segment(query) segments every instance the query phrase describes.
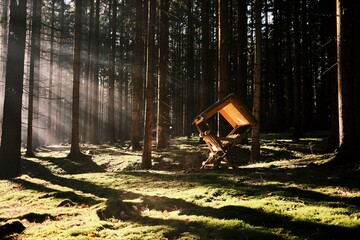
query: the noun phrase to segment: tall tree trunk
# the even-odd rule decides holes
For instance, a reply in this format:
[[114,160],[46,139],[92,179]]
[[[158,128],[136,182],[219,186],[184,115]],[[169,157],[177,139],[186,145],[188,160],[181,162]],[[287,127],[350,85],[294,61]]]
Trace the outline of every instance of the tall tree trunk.
[[293,102],[293,130],[292,137],[294,140],[298,140],[302,134],[301,129],[301,123],[302,119],[301,106],[300,92],[301,84],[301,66],[300,37],[299,14],[299,1],[294,0],[294,6],[295,10],[294,19],[294,51],[295,53],[294,58],[295,58],[294,67],[293,91],[294,104]]
[[119,89],[118,87],[119,100],[118,102],[120,111],[119,112],[119,137],[121,141],[125,140],[124,136],[125,128],[125,124],[124,117],[125,113],[123,110],[125,106],[124,101],[124,97],[125,81],[126,81],[124,69],[125,55],[126,50],[125,47],[125,38],[123,33],[125,28],[121,25],[119,30],[120,34],[119,40],[120,45],[119,50],[119,74],[118,72],[119,80]]
[[[248,33],[247,26],[248,28],[247,7],[247,1],[246,0],[242,1],[238,1],[238,31],[237,36],[238,34],[237,41],[237,62],[236,85],[236,93],[239,98],[243,103],[248,104],[248,95],[247,91],[248,83],[247,73],[248,69]],[[248,142],[248,134],[243,134],[241,142],[245,144]]]
[[35,156],[34,150],[37,146],[38,131],[37,130],[38,126],[33,127],[35,121],[34,116],[34,110],[37,114],[36,119],[40,116],[38,116],[39,107],[35,105],[38,105],[39,94],[40,58],[40,36],[41,14],[41,4],[38,0],[34,0],[33,3],[32,31],[31,29],[31,51],[30,62],[29,91],[28,120],[27,141],[27,145],[26,156],[31,157]]
[[247,46],[248,42],[247,31],[247,5],[245,0],[243,0],[238,2],[238,47],[237,45],[238,51],[238,58],[237,62],[238,66],[237,79],[237,94],[240,100],[245,103],[247,102],[247,66],[248,62],[247,57]]
[[141,113],[140,108],[142,100],[143,92],[142,90],[144,73],[144,49],[142,29],[142,20],[143,10],[142,6],[143,2],[142,0],[137,0],[136,9],[136,27],[135,32],[135,56],[134,79],[132,95],[133,102],[132,100],[131,133],[131,140],[132,150],[138,150],[141,148],[140,143],[140,138],[141,138],[140,134],[141,128],[140,123]]
[[291,31],[290,31],[293,27],[292,23],[291,22],[292,2],[289,0],[290,1],[286,1],[285,6],[286,24],[285,28],[286,42],[286,58],[285,75],[286,77],[284,82],[285,96],[286,101],[285,102],[285,121],[286,129],[291,128],[289,127],[293,125],[293,115],[294,110],[293,105],[294,100],[293,89],[293,70],[292,47],[293,43]]
[[[173,132],[174,130],[175,135],[184,135],[183,120],[183,99],[184,101],[183,94],[183,86],[182,82],[178,81],[178,83],[174,82],[175,88],[175,101],[174,114],[175,122]],[[182,72],[180,71],[181,67],[181,53],[182,45],[181,34],[180,34],[182,30],[181,25],[180,23],[177,23],[175,29],[176,29],[176,33],[174,37],[175,44],[178,51],[174,52],[173,63],[173,70],[174,76],[173,74],[173,79],[182,79],[182,75],[181,77]]]
[[55,1],[51,2],[51,23],[50,44],[50,63],[49,80],[48,103],[48,107],[47,136],[47,143],[52,145],[54,136],[53,131],[53,92],[54,62],[54,53],[55,23]]
[[84,97],[85,101],[84,112],[85,112],[82,126],[83,126],[83,142],[90,142],[91,132],[91,122],[92,124],[91,115],[91,107],[92,99],[91,95],[92,87],[91,75],[92,63],[93,39],[94,23],[94,1],[89,1],[90,6],[90,10],[88,18],[88,33],[87,46],[84,73],[85,90],[84,88],[85,95]]
[[212,103],[210,95],[212,90],[212,86],[210,72],[211,67],[210,62],[210,26],[209,22],[210,8],[210,2],[207,0],[202,0],[201,20],[202,30],[202,40],[201,57],[202,59],[201,64],[201,68],[202,76],[201,74],[200,97],[200,107],[201,111],[205,110]]
[[311,67],[310,64],[310,57],[309,59],[310,48],[309,44],[310,40],[310,34],[309,25],[310,27],[308,16],[308,9],[309,7],[306,0],[302,0],[302,8],[301,12],[302,26],[302,51],[301,60],[302,86],[301,90],[302,100],[302,113],[303,118],[302,125],[302,131],[308,131],[313,129],[313,121],[314,123],[313,114],[313,87],[312,80],[310,72]]
[[274,0],[274,29],[273,33],[274,45],[274,51],[272,61],[273,74],[272,76],[274,83],[274,104],[273,108],[274,108],[273,112],[274,114],[271,120],[273,121],[273,131],[281,131],[285,130],[284,128],[285,120],[282,116],[284,113],[284,103],[285,105],[284,96],[284,90],[283,77],[281,72],[282,66],[281,68],[282,60],[281,62],[282,56],[282,41],[281,37],[282,31],[281,26],[282,22],[281,1],[277,0]]
[[338,73],[338,93],[339,127],[339,144],[338,153],[335,160],[342,163],[356,162],[355,157],[358,150],[356,145],[357,141],[356,136],[356,129],[354,113],[359,110],[355,108],[355,99],[354,95],[355,81],[354,74],[355,68],[354,64],[355,58],[354,54],[355,50],[354,34],[357,30],[353,27],[356,26],[355,19],[355,15],[358,14],[356,7],[357,2],[345,0],[337,0],[336,3],[337,29],[337,57],[338,63],[337,67]]
[[194,37],[195,39],[194,30],[194,24],[193,15],[192,11],[193,1],[187,0],[186,7],[187,5],[187,16],[188,20],[187,25],[187,37],[186,41],[187,45],[186,52],[186,65],[187,73],[185,91],[186,100],[185,111],[185,121],[183,124],[186,136],[190,136],[192,132],[192,122],[194,115],[194,81],[195,83],[194,70],[195,65],[194,58]]
[[80,54],[81,52],[81,26],[82,4],[82,0],[76,0],[75,5],[75,23],[74,28],[75,32],[74,35],[73,72],[73,85],[72,108],[72,120],[71,143],[71,148],[68,157],[73,160],[78,160],[78,158],[83,156],[82,152],[81,154],[79,143],[80,143],[79,134],[79,114],[80,108],[79,110],[80,88],[80,80],[81,58]]
[[[130,105],[129,86],[130,79],[129,78],[129,74],[128,74],[130,71],[127,64],[126,64],[124,68],[124,95],[123,99],[124,103],[124,124],[125,128],[123,132],[124,139],[128,140],[130,137],[130,133],[129,128],[130,130],[130,124],[129,120],[130,116],[130,110],[128,106]],[[125,50],[125,52],[129,52],[130,50],[130,48],[129,41],[126,41]],[[125,62],[129,62],[128,55],[125,55]]]
[[99,132],[98,128],[99,122],[99,107],[98,103],[99,99],[99,36],[100,32],[99,28],[100,22],[99,20],[100,16],[100,0],[96,0],[95,9],[95,14],[94,37],[93,46],[94,54],[92,55],[93,67],[93,73],[92,96],[92,112],[91,117],[92,121],[91,126],[91,142],[94,143],[98,143],[99,141]]
[[295,54],[294,73],[293,94],[294,98],[293,127],[292,139],[297,140],[302,136],[301,127],[301,122],[302,118],[300,93],[301,83],[301,59],[300,44],[300,40],[299,7],[299,1],[295,0],[294,3],[295,8],[294,21],[294,47]]
[[[322,76],[317,96],[320,96],[316,104],[316,119],[319,127],[324,127],[324,122],[329,122],[328,126],[330,126],[331,132],[328,141],[326,150],[333,153],[338,146],[339,140],[338,108],[337,87],[337,67],[336,32],[336,18],[330,18],[335,21],[329,21],[329,18],[321,18],[320,23],[321,36],[320,41],[327,44],[323,48],[322,59],[327,59],[327,61],[322,61]],[[333,15],[336,11],[336,1],[331,1],[331,3],[327,0],[321,0],[318,7],[321,12],[329,16]]]
[[253,110],[252,112],[258,123],[254,125],[252,129],[251,159],[254,162],[260,159],[260,117],[261,95],[261,79],[262,75],[261,70],[262,63],[261,62],[262,54],[261,56],[262,42],[262,36],[261,29],[262,25],[261,20],[262,0],[256,0],[255,5],[255,49],[254,72],[254,87],[253,106]]
[[146,102],[145,104],[144,137],[143,142],[144,142],[142,158],[142,169],[150,169],[152,164],[151,162],[152,144],[152,135],[154,112],[154,99],[155,67],[155,26],[156,4],[156,0],[148,0],[148,11],[147,50],[147,58],[146,81],[146,91],[145,98]]
[[160,22],[159,26],[160,38],[159,54],[158,85],[158,93],[157,106],[158,110],[157,119],[157,149],[164,149],[168,147],[169,143],[169,115],[170,107],[168,99],[169,73],[169,66],[170,68],[169,59],[169,18],[168,14],[169,10],[169,0],[160,0]]
[[[21,115],[23,86],[24,64],[25,43],[26,35],[26,0],[10,0],[10,8],[9,33],[7,57],[6,67],[5,92],[2,129],[0,153],[0,177],[15,177],[21,174]],[[16,70],[13,70],[14,66],[16,66]]]
[[[230,83],[230,65],[229,60],[230,48],[229,50],[230,44],[230,35],[228,11],[229,11],[229,0],[218,0],[218,61],[218,100],[220,100],[227,96],[231,92]],[[224,135],[227,131],[229,126],[225,120],[220,114],[218,120],[218,131],[219,135]]]
[[113,143],[116,141],[115,134],[114,104],[115,84],[114,85],[115,79],[116,55],[116,33],[117,29],[116,26],[117,4],[117,0],[113,0],[112,5],[112,9],[111,30],[111,49],[110,62],[111,60],[110,67],[109,85],[108,114],[108,135],[109,141]]
[[[261,86],[261,101],[260,110],[261,108],[260,116],[261,128],[265,131],[270,131],[272,115],[273,105],[273,93],[274,79],[270,78],[270,73],[272,68],[270,61],[263,61],[262,64],[263,71],[262,78],[264,80]],[[262,41],[263,43],[263,51],[264,59],[269,59],[269,41],[268,37],[269,33],[269,23],[268,19],[269,9],[268,1],[264,1],[264,32]]]
[[[59,59],[58,65],[57,82],[58,83],[57,90],[57,103],[56,110],[57,108],[56,115],[56,132],[55,137],[59,143],[63,141],[64,124],[63,113],[62,115],[63,103],[62,99],[63,97],[63,85],[62,81],[63,73],[63,64],[64,60],[63,51],[62,45],[63,47],[63,39],[64,35],[63,31],[60,31],[59,40],[59,53],[58,51]],[[64,23],[64,19],[65,5],[64,0],[61,0],[60,7],[59,19],[60,25],[59,23],[61,30],[65,29]]]

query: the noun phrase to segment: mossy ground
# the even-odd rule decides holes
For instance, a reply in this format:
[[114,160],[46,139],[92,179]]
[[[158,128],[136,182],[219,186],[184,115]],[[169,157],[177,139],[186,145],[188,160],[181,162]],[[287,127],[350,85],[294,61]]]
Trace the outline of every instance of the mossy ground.
[[206,159],[207,149],[204,144],[199,144],[197,138],[192,139],[180,138],[172,140],[171,147],[165,151],[153,151],[153,169],[148,171],[140,170],[141,152],[131,152],[125,145],[82,145],[82,150],[92,158],[76,161],[65,159],[69,149],[67,145],[42,147],[38,150],[36,158],[23,158],[23,176],[10,180],[0,180],[0,221],[4,223],[16,219],[20,220],[26,228],[24,232],[13,237],[20,239],[360,239],[360,169],[355,166],[329,167],[323,164],[334,156],[322,152],[326,143],[324,138],[310,136],[294,142],[282,135],[268,135],[262,136],[262,162],[242,164],[237,170],[199,170],[201,162]]

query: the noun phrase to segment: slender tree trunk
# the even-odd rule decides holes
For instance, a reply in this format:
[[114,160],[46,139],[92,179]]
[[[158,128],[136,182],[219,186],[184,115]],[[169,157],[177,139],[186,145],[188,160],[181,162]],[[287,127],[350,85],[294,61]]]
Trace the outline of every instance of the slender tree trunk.
[[301,123],[302,119],[301,104],[300,94],[301,82],[301,62],[300,41],[300,37],[299,14],[299,1],[295,0],[294,3],[295,10],[294,19],[294,46],[295,56],[294,68],[293,91],[293,95],[294,101],[293,106],[293,130],[292,137],[294,140],[298,140],[302,134],[301,131]]
[[99,23],[100,13],[100,0],[96,0],[95,9],[95,18],[94,35],[94,39],[93,46],[94,54],[92,55],[93,65],[93,75],[92,98],[92,113],[91,120],[92,118],[91,131],[91,142],[94,143],[98,143],[99,141],[98,124],[99,126],[99,107],[98,103],[99,99],[99,36],[100,32],[99,28],[100,22]]
[[[273,33],[274,45],[274,51],[272,61],[273,74],[272,76],[274,83],[274,103],[273,116],[271,120],[273,121],[273,131],[279,131],[284,130],[284,126],[285,120],[282,116],[284,113],[284,90],[283,77],[281,73],[282,56],[281,39],[281,16],[281,1],[277,0],[274,0],[274,29]],[[280,11],[280,13],[277,12]]]
[[[128,106],[130,105],[130,99],[131,101],[129,94],[129,81],[130,83],[129,74],[128,75],[129,71],[128,65],[125,65],[124,72],[124,99],[123,97],[124,105],[124,124],[125,128],[123,132],[124,138],[124,139],[128,140],[130,137],[130,133],[129,128],[130,130],[130,124],[129,119],[131,114],[129,110],[130,110]],[[129,52],[130,51],[129,47],[129,43],[127,40],[126,43],[125,52]],[[125,60],[126,62],[129,61],[127,55],[125,55]]]
[[169,115],[170,107],[168,99],[169,73],[169,66],[170,68],[169,59],[169,19],[168,15],[169,9],[169,0],[160,0],[160,22],[159,26],[160,38],[159,57],[158,82],[158,93],[157,106],[158,110],[157,119],[157,149],[164,149],[168,147],[169,143]]
[[238,65],[237,80],[237,94],[240,100],[245,103],[247,102],[247,66],[248,62],[247,57],[247,46],[248,42],[247,31],[247,5],[245,0],[238,2],[238,47],[237,45],[238,51],[238,57],[237,61]]
[[122,25],[119,31],[120,33],[120,37],[119,58],[119,90],[118,88],[119,96],[119,102],[118,100],[120,110],[119,113],[119,126],[120,124],[119,133],[119,137],[121,141],[125,141],[124,134],[125,130],[124,117],[125,113],[123,110],[125,106],[124,102],[124,98],[125,80],[126,82],[124,70],[125,54],[125,42],[124,33],[123,35],[124,29]]
[[[183,86],[182,82],[178,81],[179,82],[175,84],[175,106],[174,110],[175,118],[174,131],[176,135],[184,135],[183,120],[183,99],[184,101],[183,94]],[[175,36],[176,48],[179,50],[174,53],[173,64],[174,62],[174,69],[173,67],[174,74],[173,78],[176,79],[182,79],[182,75],[181,77],[182,72],[180,71],[181,67],[181,51],[182,47],[181,34],[180,34],[182,30],[181,28],[181,24],[177,22],[176,27],[176,32]]]
[[[229,60],[230,50],[230,33],[228,12],[229,8],[229,0],[218,0],[218,52],[218,100],[220,100],[227,96],[231,92],[230,83],[230,64]],[[224,136],[224,134],[228,132],[228,125],[221,115],[219,115],[218,120],[218,134]]]
[[195,75],[194,69],[195,65],[194,58],[194,37],[195,39],[194,30],[194,23],[192,10],[193,2],[194,1],[188,0],[186,1],[187,11],[187,16],[188,20],[187,24],[186,49],[186,65],[187,73],[186,77],[185,96],[186,96],[185,115],[183,126],[186,136],[191,136],[192,130],[192,123],[194,115],[194,84],[195,80],[194,73]]
[[84,142],[88,142],[90,141],[91,133],[91,128],[90,124],[92,123],[91,116],[91,104],[92,98],[89,96],[91,96],[92,84],[91,78],[92,60],[93,38],[94,18],[94,1],[89,1],[90,3],[90,13],[88,17],[88,30],[88,35],[86,55],[86,62],[84,72],[84,76],[85,88],[84,90],[85,94],[84,98],[85,100],[84,113],[85,111],[83,122],[83,133],[84,131],[83,140]]
[[310,72],[311,67],[310,66],[310,59],[309,55],[310,51],[310,45],[309,47],[310,37],[308,11],[307,0],[302,0],[302,9],[301,13],[302,25],[302,49],[301,61],[302,85],[301,91],[302,99],[302,113],[303,117],[302,126],[302,132],[308,131],[313,129],[313,121],[314,123],[313,114],[313,98],[313,87],[312,80]]
[[[57,108],[56,115],[56,126],[55,124],[56,130],[56,138],[58,142],[63,142],[64,123],[62,111],[63,101],[62,102],[63,94],[63,85],[62,83],[63,71],[62,71],[64,59],[63,54],[63,35],[64,37],[63,31],[60,31],[59,42],[59,53],[58,51],[59,59],[58,65],[57,82],[58,83],[57,90],[57,103],[56,110]],[[64,17],[65,5],[64,0],[61,0],[61,4],[59,16],[60,18],[60,27],[62,30],[65,28],[64,23]]]
[[[260,110],[261,108],[260,115],[261,128],[265,131],[269,131],[272,121],[271,122],[273,104],[272,103],[272,87],[274,84],[274,79],[270,78],[270,72],[272,68],[270,61],[262,61],[262,69],[264,70],[262,74],[263,84],[261,86],[261,100]],[[265,1],[264,6],[264,32],[262,41],[263,45],[263,54],[264,59],[269,59],[269,41],[268,37],[269,33],[269,22],[267,17],[269,9],[268,3],[269,2]]]
[[55,19],[55,2],[51,2],[51,18],[50,49],[50,67],[49,78],[48,107],[48,119],[47,126],[48,124],[47,135],[47,143],[52,145],[54,136],[53,131],[53,94],[54,96],[53,92],[54,62],[54,49]]
[[80,143],[79,132],[79,114],[80,108],[79,110],[80,90],[80,76],[81,60],[80,56],[81,50],[81,26],[82,4],[82,0],[76,0],[75,5],[75,24],[74,26],[75,30],[74,37],[74,52],[73,57],[74,55],[73,64],[73,85],[72,108],[72,121],[71,144],[71,148],[68,157],[73,160],[78,160],[78,158],[83,156],[82,152],[81,154],[79,143]]
[[143,2],[142,0],[137,0],[136,11],[135,48],[135,59],[134,80],[132,94],[133,99],[132,103],[131,140],[132,150],[138,150],[141,148],[140,143],[140,138],[141,138],[140,134],[141,128],[140,123],[141,113],[140,108],[142,100],[143,93],[142,88],[143,84],[144,68],[144,47],[142,29],[142,20],[143,10],[142,6]]
[[[0,153],[0,177],[15,177],[21,174],[21,116],[23,85],[24,63],[25,44],[26,34],[26,0],[10,0],[10,8],[9,33],[7,57],[6,67],[5,92],[2,129]],[[16,65],[16,71],[12,68]]]
[[[237,54],[237,62],[236,85],[236,91],[237,95],[242,102],[246,104],[249,102],[248,97],[247,89],[248,85],[247,70],[248,72],[248,33],[247,29],[248,25],[247,10],[247,1],[245,0],[243,1],[238,1],[238,21]],[[248,142],[248,134],[243,134],[241,142],[244,144]]]
[[35,115],[38,119],[38,112],[39,110],[38,105],[39,91],[40,53],[40,36],[41,14],[41,4],[38,0],[34,0],[32,4],[33,4],[33,9],[31,41],[30,71],[29,82],[29,91],[28,120],[27,141],[27,145],[26,156],[31,157],[35,156],[34,150],[37,146],[38,130],[33,126],[35,122],[39,122],[34,119],[34,110],[37,115]]
[[201,15],[202,33],[202,41],[201,57],[202,59],[201,64],[201,68],[202,76],[201,74],[200,97],[200,107],[201,111],[205,110],[209,106],[212,104],[210,94],[212,90],[212,86],[210,72],[211,67],[210,62],[210,26],[209,22],[210,8],[210,4],[209,0],[202,0],[202,11]]
[[145,115],[144,138],[143,142],[144,142],[142,158],[142,169],[150,169],[152,164],[151,162],[152,144],[152,135],[154,111],[154,94],[155,72],[155,26],[156,4],[156,0],[148,0],[148,11],[147,50],[147,59],[146,82],[146,92]]
[[291,23],[291,10],[292,2],[290,1],[286,1],[285,6],[286,24],[285,28],[286,42],[286,51],[285,49],[286,55],[285,75],[286,77],[284,82],[285,94],[286,98],[285,105],[285,121],[286,129],[291,128],[289,127],[293,125],[293,114],[294,110],[293,105],[294,100],[293,91],[293,72],[292,47],[293,43],[291,31],[290,30],[294,27]]
[[261,62],[262,54],[261,56],[262,42],[262,36],[261,29],[262,25],[261,20],[262,0],[256,0],[255,5],[255,49],[254,72],[254,85],[253,108],[253,114],[257,121],[257,124],[254,125],[252,129],[252,135],[251,156],[251,160],[254,162],[260,159],[260,117],[261,95],[261,79],[262,75],[261,70],[262,63]]
[[116,55],[116,33],[117,29],[116,26],[117,4],[117,0],[113,0],[112,7],[111,31],[111,54],[110,59],[111,63],[110,64],[111,66],[109,80],[109,84],[108,115],[108,135],[109,141],[113,143],[116,141],[115,134],[114,104],[115,84],[114,85],[115,79]]

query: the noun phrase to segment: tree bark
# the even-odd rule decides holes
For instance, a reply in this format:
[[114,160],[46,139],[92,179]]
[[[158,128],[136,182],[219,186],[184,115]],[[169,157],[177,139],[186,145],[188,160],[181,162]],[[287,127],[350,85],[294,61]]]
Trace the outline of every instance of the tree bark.
[[247,55],[247,46],[248,42],[247,31],[247,6],[246,1],[239,1],[238,4],[238,47],[237,45],[238,51],[238,58],[237,62],[238,66],[237,81],[237,95],[242,102],[247,103],[247,66],[248,62]]
[[273,69],[272,77],[274,82],[273,94],[274,96],[273,113],[271,121],[272,121],[272,127],[273,131],[279,132],[285,130],[286,123],[286,119],[283,117],[285,108],[285,103],[284,94],[285,96],[284,87],[284,79],[282,67],[283,61],[282,63],[283,56],[282,31],[283,31],[282,26],[282,4],[280,0],[274,0],[274,29],[273,33],[274,45],[274,50],[271,65]]
[[212,84],[210,73],[211,66],[210,63],[210,32],[209,34],[210,28],[209,20],[210,8],[210,2],[207,0],[202,0],[201,20],[202,30],[202,37],[201,60],[202,58],[201,64],[201,68],[202,76],[201,74],[200,97],[200,110],[202,111],[212,104],[211,98]]
[[32,4],[33,4],[33,15],[32,19],[31,40],[31,48],[30,65],[29,82],[28,117],[27,140],[27,144],[26,157],[35,157],[34,151],[37,146],[38,131],[34,127],[34,122],[39,122],[34,119],[34,111],[37,115],[38,111],[39,85],[40,67],[40,36],[41,14],[41,4],[38,0],[34,0]]
[[160,0],[160,22],[159,26],[160,40],[159,53],[158,86],[158,93],[157,106],[158,110],[157,119],[157,149],[166,149],[169,145],[169,110],[170,112],[168,97],[169,75],[169,70],[170,66],[169,61],[169,19],[168,15],[169,9],[169,0]]
[[[64,35],[63,31],[60,31],[59,38],[59,50],[58,54],[59,58],[58,64],[57,81],[58,84],[57,89],[57,95],[56,112],[55,137],[56,135],[57,142],[62,142],[63,140],[64,124],[62,111],[63,107],[63,103],[62,99],[63,95],[63,85],[62,81],[63,73],[63,64],[64,60],[63,53],[63,35]],[[59,15],[60,21],[59,19],[60,24],[59,24],[61,29],[64,29],[64,20],[65,4],[63,0],[62,0],[60,4],[60,11]]]
[[262,36],[261,29],[262,25],[261,20],[262,0],[256,0],[255,5],[255,49],[254,72],[254,88],[253,105],[253,109],[252,113],[257,121],[257,123],[253,126],[252,131],[251,156],[251,160],[254,162],[258,161],[260,157],[260,117],[261,95],[261,80],[262,74],[261,70],[262,62],[262,57],[261,53],[262,45]]
[[295,0],[294,3],[295,10],[294,19],[294,49],[295,57],[294,67],[293,90],[293,100],[294,98],[293,107],[293,130],[292,137],[294,140],[298,140],[302,134],[301,129],[302,114],[301,109],[300,89],[301,87],[301,66],[300,43],[300,37],[299,14],[299,1]]
[[[230,64],[229,60],[230,48],[229,50],[230,44],[229,21],[228,11],[229,11],[228,3],[229,4],[228,0],[218,0],[218,29],[219,27],[218,34],[218,100],[220,100],[227,96],[231,92],[230,83]],[[224,118],[219,114],[218,121],[218,134],[223,136],[229,131],[228,125]]]
[[187,16],[188,20],[187,24],[186,47],[186,68],[187,70],[185,90],[186,103],[185,108],[185,121],[183,127],[184,127],[186,136],[191,136],[192,132],[192,122],[194,115],[194,84],[195,80],[194,76],[195,72],[194,69],[195,65],[194,58],[195,60],[194,51],[194,40],[195,36],[194,31],[194,22],[192,10],[193,2],[194,1],[188,0],[186,1],[187,11]]
[[[0,177],[4,177],[8,178],[15,177],[21,174],[21,115],[23,86],[24,64],[25,43],[26,35],[26,0],[10,0],[10,7],[9,34],[6,68],[5,91],[2,130],[0,153]],[[16,70],[14,70],[14,66],[16,66]]]
[[91,72],[92,66],[93,41],[94,21],[94,1],[89,1],[89,7],[90,9],[88,17],[88,34],[86,56],[85,61],[84,74],[85,90],[84,88],[85,95],[84,97],[85,101],[84,108],[84,112],[83,127],[83,142],[90,142],[91,132],[91,122],[92,124],[91,115],[91,106],[92,102],[91,93],[93,85],[92,84]]
[[114,105],[115,83],[114,85],[115,80],[116,56],[116,35],[117,27],[116,29],[117,23],[116,25],[117,13],[117,0],[113,0],[112,5],[112,9],[111,30],[111,43],[110,66],[109,86],[108,107],[108,138],[111,143],[113,143],[116,141],[115,132]]
[[93,67],[92,71],[93,76],[92,93],[92,110],[91,117],[92,121],[91,126],[91,136],[90,138],[92,143],[99,143],[99,135],[98,131],[99,119],[99,107],[98,103],[99,99],[99,39],[100,29],[99,31],[100,24],[99,20],[100,16],[100,0],[96,0],[95,9],[95,19],[94,32],[93,51],[92,57]]
[[144,46],[142,30],[142,22],[143,16],[142,18],[143,12],[142,6],[143,0],[137,0],[136,9],[136,17],[135,40],[135,59],[134,76],[134,80],[132,92],[132,114],[131,119],[132,117],[131,126],[131,142],[132,150],[137,150],[141,149],[140,142],[140,134],[141,128],[140,123],[141,113],[140,108],[142,100],[143,94],[142,85],[143,87],[144,67]]
[[355,24],[355,15],[359,13],[356,10],[356,2],[347,0],[336,0],[336,7],[337,31],[337,59],[338,63],[337,65],[338,75],[337,79],[338,85],[338,99],[339,121],[339,142],[338,153],[334,161],[341,163],[347,163],[356,162],[355,157],[358,150],[356,146],[357,141],[356,136],[356,129],[354,113],[359,110],[355,108],[354,88],[355,90],[355,77],[354,73],[355,69],[354,63],[357,56],[355,56],[355,49],[354,34],[357,30],[354,28]]
[[291,31],[293,28],[291,17],[292,2],[290,0],[285,2],[285,11],[286,23],[285,27],[286,43],[286,48],[285,52],[286,56],[285,75],[286,76],[284,81],[285,97],[286,101],[285,102],[285,123],[286,129],[292,128],[293,122],[294,109],[293,106],[294,101],[293,88],[293,68],[292,49],[293,41]]
[[154,98],[155,68],[155,26],[156,4],[156,0],[148,0],[148,16],[147,54],[147,60],[146,83],[146,91],[145,116],[144,137],[143,142],[144,142],[142,158],[142,169],[150,169],[152,164],[151,162],[152,144],[152,135],[154,111]]
[[303,0],[302,3],[301,17],[302,21],[302,46],[301,63],[302,85],[301,89],[302,101],[302,132],[307,132],[305,131],[313,130],[314,122],[313,114],[314,110],[313,105],[314,100],[313,95],[313,89],[314,87],[312,82],[311,71],[310,72],[311,67],[310,58],[309,59],[310,51],[310,45],[309,47],[310,40],[310,36],[309,25],[310,25],[308,17],[308,10],[307,1]]
[[50,49],[50,63],[49,80],[48,101],[48,109],[47,130],[47,135],[46,140],[47,144],[52,144],[54,143],[53,124],[53,93],[54,71],[54,49],[55,27],[55,2],[51,2],[51,18]]
[[68,157],[73,160],[79,160],[77,159],[83,156],[80,150],[80,146],[79,145],[80,141],[79,136],[79,114],[80,108],[79,110],[80,88],[80,78],[81,60],[80,56],[81,50],[81,23],[82,17],[81,19],[82,11],[82,0],[76,0],[75,5],[75,22],[74,29],[75,27],[74,40],[74,50],[73,57],[74,55],[73,64],[73,85],[72,108],[72,121],[71,144],[71,148]]

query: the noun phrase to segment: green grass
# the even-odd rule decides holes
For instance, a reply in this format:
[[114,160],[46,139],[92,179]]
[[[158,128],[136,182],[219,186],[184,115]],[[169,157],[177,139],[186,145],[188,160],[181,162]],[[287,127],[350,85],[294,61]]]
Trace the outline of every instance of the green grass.
[[167,151],[154,151],[154,169],[147,171],[140,170],[141,152],[132,152],[122,146],[108,145],[82,145],[84,152],[92,155],[92,159],[83,159],[76,162],[65,159],[69,146],[52,146],[40,148],[36,158],[24,158],[23,163],[23,176],[10,180],[0,180],[0,222],[4,223],[16,219],[22,222],[26,228],[24,232],[16,236],[20,239],[360,239],[360,179],[358,167],[346,167],[331,168],[322,165],[333,156],[322,152],[325,145],[324,138],[313,136],[294,142],[281,135],[270,134],[262,136],[262,161],[242,165],[236,170],[198,170],[202,160],[206,159],[207,149],[205,145],[199,145],[197,139],[180,138],[173,140],[171,147]]

